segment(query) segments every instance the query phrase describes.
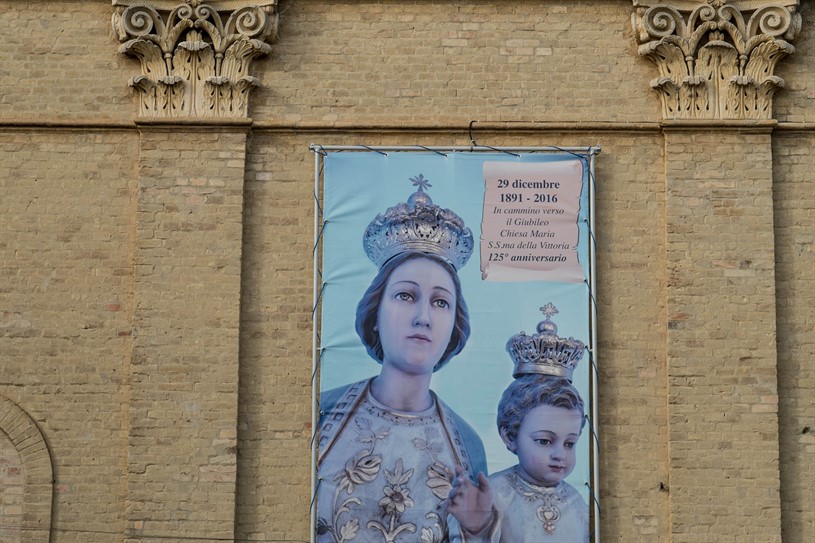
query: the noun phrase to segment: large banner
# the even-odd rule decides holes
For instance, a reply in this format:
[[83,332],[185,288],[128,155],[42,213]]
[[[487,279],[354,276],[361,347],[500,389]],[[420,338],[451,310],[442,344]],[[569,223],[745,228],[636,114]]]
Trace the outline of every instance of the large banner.
[[584,153],[354,152],[328,152],[322,158],[320,319],[318,329],[318,414],[316,442],[317,472],[314,539],[320,543],[487,541],[492,542],[586,542],[590,540],[590,431],[589,358],[590,329],[588,160]]

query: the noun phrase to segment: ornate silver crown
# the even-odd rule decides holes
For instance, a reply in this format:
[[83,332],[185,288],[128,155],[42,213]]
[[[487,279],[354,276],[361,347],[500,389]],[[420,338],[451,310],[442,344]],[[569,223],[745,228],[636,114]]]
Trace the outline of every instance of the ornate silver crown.
[[523,374],[539,374],[552,375],[567,378],[571,383],[574,370],[583,356],[585,348],[584,343],[571,337],[567,339],[559,337],[557,333],[557,327],[550,318],[559,312],[552,303],[547,303],[544,307],[540,308],[546,318],[537,325],[537,334],[529,336],[522,332],[511,337],[505,346],[514,363],[513,377],[517,378]]
[[449,262],[457,270],[466,264],[474,250],[474,239],[471,231],[457,214],[450,210],[435,205],[424,189],[433,186],[421,174],[409,180],[419,189],[411,195],[406,203],[400,203],[386,210],[385,214],[378,214],[366,229],[363,238],[364,251],[378,268],[395,255],[408,251],[413,251],[440,256]]

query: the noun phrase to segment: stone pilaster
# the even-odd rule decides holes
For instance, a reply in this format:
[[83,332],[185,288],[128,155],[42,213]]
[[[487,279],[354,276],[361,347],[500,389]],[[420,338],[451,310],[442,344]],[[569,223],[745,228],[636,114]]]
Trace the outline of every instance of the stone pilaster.
[[675,543],[703,541],[732,542],[751,541],[780,542],[781,538],[775,270],[773,208],[772,99],[785,82],[774,73],[778,61],[795,51],[792,43],[802,26],[796,0],[634,0],[633,24],[641,55],[655,63],[660,75],[650,82],[661,98],[665,141],[667,304],[667,356],[671,539]]
[[277,28],[276,0],[114,0],[113,27],[122,43],[120,51],[140,59],[142,72],[130,82],[139,91],[140,117],[139,183],[136,203],[134,307],[129,424],[126,530],[130,541],[157,541],[176,536],[189,541],[234,538],[237,471],[237,428],[243,188],[250,90],[260,82],[249,74],[253,60],[270,52]]
[[119,51],[140,59],[142,73],[131,79],[130,85],[138,90],[141,116],[162,118],[191,117],[235,118],[248,116],[248,95],[260,82],[249,73],[253,60],[272,51],[269,43],[275,39],[277,30],[276,0],[114,0],[113,28],[122,44]]
[[776,64],[787,55],[794,53],[792,42],[801,28],[801,17],[796,11],[799,0],[634,0],[635,11],[631,17],[639,47],[639,53],[653,62],[659,70],[659,75],[650,84],[661,96],[664,119],[735,119],[764,120],[772,117],[772,99],[777,89],[784,86],[784,80],[775,75]]
[[240,298],[244,171],[247,126],[179,126],[142,125],[135,230],[135,275],[130,402],[126,518],[127,536],[133,541],[166,541],[175,537],[189,541],[233,538],[237,465],[237,430]]
[[666,126],[665,138],[667,258],[667,358],[671,533],[673,543],[711,541],[736,543],[746,541],[781,542],[776,341],[771,129],[751,130],[710,126],[704,130]]

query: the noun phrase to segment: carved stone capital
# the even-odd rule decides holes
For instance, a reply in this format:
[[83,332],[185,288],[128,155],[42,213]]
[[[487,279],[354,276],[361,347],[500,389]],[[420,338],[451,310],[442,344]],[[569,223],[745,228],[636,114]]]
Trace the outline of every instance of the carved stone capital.
[[222,118],[246,117],[248,113],[248,95],[260,81],[248,74],[252,61],[271,52],[270,43],[276,39],[277,29],[276,0],[111,0],[115,10],[111,22],[121,44],[120,52],[137,57],[141,63],[141,74],[131,79],[130,85],[139,91],[141,116],[168,118],[189,117]]
[[772,117],[772,99],[777,89],[784,86],[784,81],[773,73],[778,61],[795,51],[791,43],[801,29],[801,16],[797,12],[798,0],[633,0],[632,22],[639,47],[639,53],[654,62],[661,76],[651,81],[651,86],[661,95],[664,119],[766,120]]

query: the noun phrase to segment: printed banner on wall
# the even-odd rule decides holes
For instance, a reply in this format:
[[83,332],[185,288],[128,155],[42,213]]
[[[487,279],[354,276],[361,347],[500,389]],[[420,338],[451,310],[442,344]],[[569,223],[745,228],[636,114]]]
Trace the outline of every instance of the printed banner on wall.
[[590,412],[588,346],[591,334],[588,278],[588,168],[586,158],[567,154],[532,153],[516,156],[504,153],[330,152],[323,158],[322,294],[321,301],[315,540],[321,543],[488,541],[493,542],[589,542],[590,433],[583,414]]

